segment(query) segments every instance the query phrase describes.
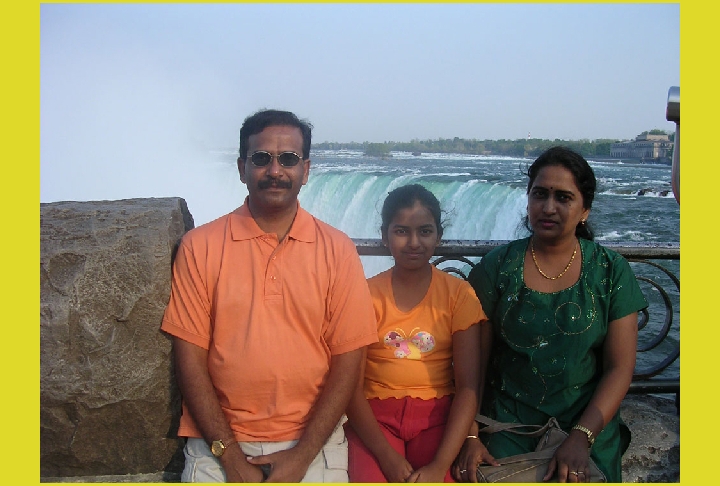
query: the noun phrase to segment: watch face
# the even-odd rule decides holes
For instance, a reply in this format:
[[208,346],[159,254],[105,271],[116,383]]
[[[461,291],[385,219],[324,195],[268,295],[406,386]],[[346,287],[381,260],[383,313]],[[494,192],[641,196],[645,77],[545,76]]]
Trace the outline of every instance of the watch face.
[[213,441],[211,445],[211,451],[214,456],[219,457],[224,453],[224,448],[225,450],[224,444],[220,441]]

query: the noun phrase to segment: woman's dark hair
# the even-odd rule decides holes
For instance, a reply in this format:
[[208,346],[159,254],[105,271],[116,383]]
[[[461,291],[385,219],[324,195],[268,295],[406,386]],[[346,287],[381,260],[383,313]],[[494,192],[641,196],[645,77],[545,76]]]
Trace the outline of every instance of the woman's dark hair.
[[389,192],[383,204],[381,215],[382,220],[381,229],[382,236],[386,237],[389,226],[395,216],[401,209],[410,208],[414,205],[416,201],[419,202],[430,211],[435,221],[439,237],[442,237],[443,231],[443,227],[441,221],[441,210],[439,201],[433,193],[419,184],[409,184],[397,188]]
[[[560,146],[554,146],[543,152],[528,169],[526,174],[529,178],[527,189],[528,195],[534,182],[541,169],[548,166],[562,166],[571,172],[582,196],[584,209],[591,209],[595,194],[597,183],[593,170],[585,159],[578,153],[566,147]],[[575,236],[589,240],[594,240],[594,233],[588,223],[579,222],[576,228]],[[526,228],[532,232],[527,215],[525,221]]]
[[266,128],[272,126],[288,126],[298,128],[301,132],[303,140],[303,158],[308,159],[310,154],[312,125],[305,120],[301,120],[292,112],[276,110],[261,110],[246,118],[240,130],[240,144],[239,151],[240,159],[246,160],[248,151],[249,137],[260,133]]

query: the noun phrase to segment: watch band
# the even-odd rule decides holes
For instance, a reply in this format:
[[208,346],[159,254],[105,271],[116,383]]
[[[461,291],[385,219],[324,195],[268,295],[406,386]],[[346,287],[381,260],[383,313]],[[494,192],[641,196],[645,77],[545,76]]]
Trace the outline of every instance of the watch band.
[[593,432],[589,429],[579,424],[574,425],[571,430],[578,430],[586,434],[589,446],[590,449],[593,446],[595,439]]

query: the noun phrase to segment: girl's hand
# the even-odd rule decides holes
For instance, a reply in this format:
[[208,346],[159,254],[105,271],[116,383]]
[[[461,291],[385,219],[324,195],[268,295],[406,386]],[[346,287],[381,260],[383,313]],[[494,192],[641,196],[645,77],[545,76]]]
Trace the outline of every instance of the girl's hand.
[[443,483],[448,469],[438,466],[436,463],[432,462],[424,466],[413,472],[407,480],[408,482]]
[[468,438],[465,441],[451,469],[452,475],[459,482],[477,482],[477,466],[484,463],[496,466],[500,464],[489,452],[480,439],[472,438]]
[[585,434],[581,432],[572,432],[558,448],[555,453],[548,467],[548,470],[542,481],[547,481],[551,479],[556,471],[557,472],[558,482],[588,482],[590,472],[589,467],[589,452],[587,438]]
[[387,481],[391,483],[406,482],[413,472],[413,468],[405,458],[394,450],[391,452],[383,455],[383,457],[378,459],[381,469]]

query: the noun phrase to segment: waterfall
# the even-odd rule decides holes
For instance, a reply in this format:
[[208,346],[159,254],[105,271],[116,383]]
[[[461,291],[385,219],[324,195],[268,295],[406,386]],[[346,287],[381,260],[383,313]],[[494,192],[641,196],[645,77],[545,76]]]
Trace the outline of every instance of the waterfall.
[[512,239],[518,236],[518,228],[525,213],[526,201],[524,190],[503,185],[470,180],[466,181],[452,180],[445,181],[412,174],[396,177],[392,175],[355,172],[345,173],[328,172],[312,174],[306,186],[301,190],[299,198],[302,206],[312,214],[354,238],[380,238],[380,211],[384,200],[389,191],[399,186],[418,182],[434,193],[439,200],[444,213],[445,239]]
[[[520,225],[525,214],[526,198],[523,190],[505,185],[482,182],[475,180],[462,181],[456,180],[445,180],[414,174],[395,176],[384,173],[350,172],[321,172],[312,174],[306,186],[301,190],[299,198],[302,206],[316,217],[341,230],[353,238],[380,238],[381,208],[387,193],[398,186],[413,183],[420,183],[434,193],[439,200],[443,211],[444,239],[509,240],[518,237]],[[389,257],[361,257],[366,276],[372,276],[392,266],[393,260]]]

